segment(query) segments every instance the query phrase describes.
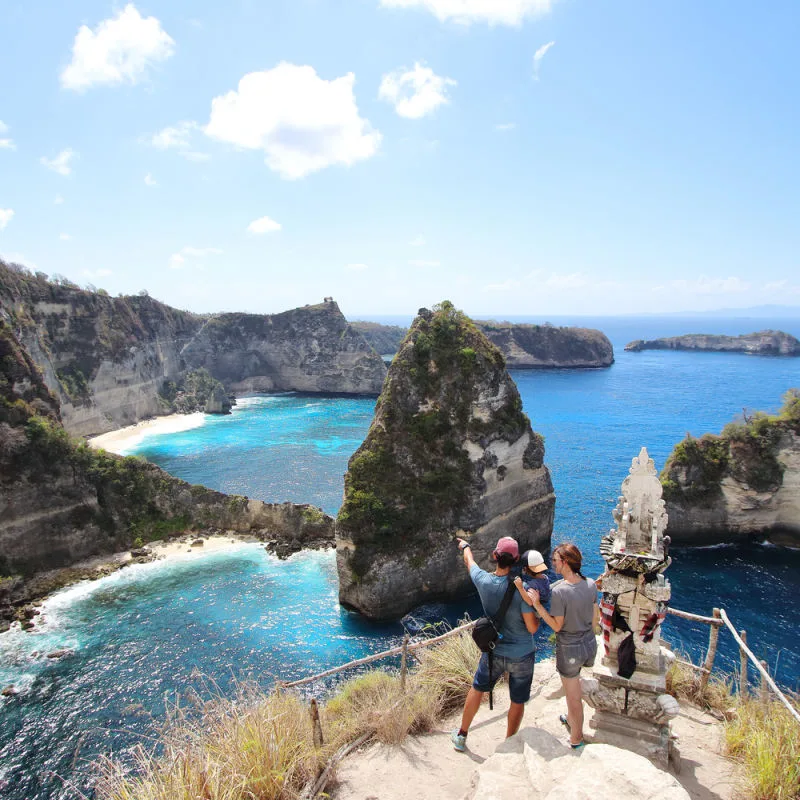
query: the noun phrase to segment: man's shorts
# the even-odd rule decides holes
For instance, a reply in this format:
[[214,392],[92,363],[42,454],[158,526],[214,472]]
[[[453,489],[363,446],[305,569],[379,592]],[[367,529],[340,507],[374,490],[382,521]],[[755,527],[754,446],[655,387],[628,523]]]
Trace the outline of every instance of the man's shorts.
[[559,674],[566,678],[573,678],[578,676],[582,667],[590,667],[594,665],[597,649],[597,643],[594,633],[590,630],[577,642],[566,644],[557,639],[556,648],[556,667]]
[[481,692],[489,692],[505,672],[509,672],[509,691],[511,702],[519,704],[523,704],[529,700],[534,669],[535,651],[520,658],[511,658],[494,654],[490,682],[488,659],[488,654],[482,653],[473,682],[473,688]]

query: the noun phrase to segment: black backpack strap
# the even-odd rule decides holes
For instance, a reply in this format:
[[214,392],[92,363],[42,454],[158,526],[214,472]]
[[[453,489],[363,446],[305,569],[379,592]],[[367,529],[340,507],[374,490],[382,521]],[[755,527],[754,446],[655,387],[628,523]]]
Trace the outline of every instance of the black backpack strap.
[[[509,607],[516,588],[509,575],[508,581],[508,585],[500,607],[496,615],[491,618],[494,625],[498,632],[503,622]],[[491,687],[493,662],[493,650],[489,650],[488,655],[489,679]],[[489,690],[489,709],[493,711],[493,689]]]

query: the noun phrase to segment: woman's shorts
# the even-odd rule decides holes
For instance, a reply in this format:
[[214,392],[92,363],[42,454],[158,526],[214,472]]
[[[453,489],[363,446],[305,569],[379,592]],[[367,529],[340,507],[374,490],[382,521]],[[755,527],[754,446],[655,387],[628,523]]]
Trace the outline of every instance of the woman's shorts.
[[526,703],[529,699],[534,669],[535,651],[523,657],[515,659],[499,655],[494,655],[490,682],[488,662],[488,654],[482,653],[473,682],[473,688],[481,692],[489,692],[505,672],[509,672],[509,693],[511,702],[519,704]]
[[597,649],[597,643],[594,633],[590,630],[577,642],[566,644],[557,639],[556,648],[556,667],[559,674],[567,678],[573,678],[578,676],[582,667],[590,667],[594,665]]

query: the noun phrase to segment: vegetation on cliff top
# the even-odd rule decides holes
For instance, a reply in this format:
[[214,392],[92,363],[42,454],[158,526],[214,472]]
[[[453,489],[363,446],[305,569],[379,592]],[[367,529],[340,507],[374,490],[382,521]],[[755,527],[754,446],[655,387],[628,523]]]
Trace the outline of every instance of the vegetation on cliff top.
[[[408,546],[409,540],[431,531],[432,525],[444,530],[454,528],[459,513],[467,504],[472,487],[473,467],[463,444],[467,438],[487,444],[498,437],[515,442],[529,426],[516,388],[509,382],[505,403],[488,421],[471,417],[471,410],[481,388],[488,381],[496,391],[505,374],[503,356],[463,313],[446,300],[431,311],[421,310],[392,365],[367,438],[350,461],[346,477],[344,501],[337,520],[341,531],[355,541],[388,553]],[[357,577],[369,568],[357,547],[351,566]]]
[[696,438],[689,435],[674,448],[661,473],[661,479],[665,500],[695,502],[711,502],[720,494],[722,478],[730,476],[758,491],[769,491],[777,489],[782,484],[783,468],[777,459],[777,454],[782,437],[789,431],[800,435],[800,389],[792,388],[784,396],[784,405],[776,416],[758,412],[750,416],[745,414],[743,420],[727,424],[720,435],[709,434]]

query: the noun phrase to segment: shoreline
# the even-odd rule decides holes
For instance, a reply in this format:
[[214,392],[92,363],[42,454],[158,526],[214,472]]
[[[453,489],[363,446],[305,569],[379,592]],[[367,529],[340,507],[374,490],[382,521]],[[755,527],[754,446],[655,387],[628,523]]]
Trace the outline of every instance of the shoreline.
[[87,444],[94,449],[102,449],[117,454],[121,454],[140,442],[145,436],[180,432],[204,426],[206,415],[203,411],[190,414],[180,414],[176,413],[141,421],[135,424],[87,438]]

